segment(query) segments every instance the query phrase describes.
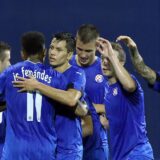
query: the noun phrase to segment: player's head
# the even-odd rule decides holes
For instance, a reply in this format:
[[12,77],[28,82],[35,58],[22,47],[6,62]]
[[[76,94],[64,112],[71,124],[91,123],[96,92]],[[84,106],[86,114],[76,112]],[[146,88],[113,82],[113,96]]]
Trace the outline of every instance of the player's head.
[[35,31],[29,31],[31,32],[27,32],[22,35],[21,39],[22,51],[22,55],[23,59],[27,59],[32,56],[37,56],[38,59],[42,61],[44,58],[46,49],[45,51],[45,38],[43,34],[43,33]]
[[73,54],[73,53],[75,50],[75,38],[72,36],[73,35],[67,32],[61,32],[59,33],[58,33],[54,35],[50,45],[49,52],[49,61],[51,66],[56,67],[61,66],[66,63],[68,63]]
[[[111,42],[112,47],[114,52],[118,58],[121,64],[124,65],[126,61],[126,56],[125,52],[120,44],[118,43]],[[111,77],[115,76],[115,73],[112,65],[108,58],[107,58],[103,56],[102,57],[102,64],[101,62],[103,72],[104,74],[105,75],[109,77]]]
[[10,65],[10,57],[11,47],[6,43],[1,41],[0,44],[0,72],[1,72]]
[[76,39],[76,50],[78,62],[81,66],[87,66],[91,65],[94,61],[95,60],[96,48],[96,41],[99,36],[99,33],[97,29],[94,25],[90,24],[85,24],[81,26],[80,27],[77,32]]

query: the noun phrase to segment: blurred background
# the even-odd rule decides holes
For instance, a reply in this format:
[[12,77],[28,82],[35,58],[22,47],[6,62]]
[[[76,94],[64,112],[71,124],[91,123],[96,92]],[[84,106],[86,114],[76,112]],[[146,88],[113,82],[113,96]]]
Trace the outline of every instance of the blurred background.
[[[20,53],[20,38],[23,33],[27,31],[35,30],[43,32],[46,37],[47,47],[48,47],[53,34],[57,32],[64,31],[72,32],[75,35],[77,29],[81,24],[90,23],[96,25],[102,37],[104,37],[112,41],[115,41],[116,37],[120,35],[129,35],[134,39],[138,46],[140,52],[147,64],[156,70],[160,70],[160,0],[123,0],[119,1],[115,0],[54,0],[28,0],[24,1],[20,0],[0,0],[0,39],[9,43],[12,47],[12,55],[11,62],[13,64],[21,60]],[[153,147],[155,159],[160,160],[160,93],[157,93],[148,88],[147,84],[141,77],[137,75],[132,66],[127,49],[127,62],[126,66],[130,72],[136,75],[141,83],[145,92],[146,116],[148,136]]]

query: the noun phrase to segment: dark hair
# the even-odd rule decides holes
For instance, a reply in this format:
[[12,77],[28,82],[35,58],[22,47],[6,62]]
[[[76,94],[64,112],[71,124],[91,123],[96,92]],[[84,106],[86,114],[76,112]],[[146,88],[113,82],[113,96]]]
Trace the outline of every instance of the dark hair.
[[33,55],[38,53],[42,53],[44,49],[45,42],[45,38],[43,34],[43,33],[35,31],[30,31],[32,32],[27,32],[23,34],[21,40],[22,50],[26,52],[27,55]]
[[118,59],[121,61],[125,62],[126,60],[126,54],[122,47],[119,43],[111,42],[112,48],[118,52],[119,54],[118,55]]
[[10,44],[5,43],[7,42],[0,41],[0,59],[2,62],[5,57],[5,54],[2,53],[6,50],[9,50],[10,52],[11,48],[9,45]]
[[82,25],[81,25],[77,32],[77,35],[80,40],[81,41],[85,44],[91,42],[92,40],[96,40],[99,36],[99,33],[97,29],[94,25],[90,24],[84,24]]
[[62,41],[66,41],[66,47],[68,52],[74,52],[76,44],[74,36],[72,36],[72,34],[68,32],[59,32],[61,33],[57,33],[52,37],[55,38],[57,39],[55,40]]

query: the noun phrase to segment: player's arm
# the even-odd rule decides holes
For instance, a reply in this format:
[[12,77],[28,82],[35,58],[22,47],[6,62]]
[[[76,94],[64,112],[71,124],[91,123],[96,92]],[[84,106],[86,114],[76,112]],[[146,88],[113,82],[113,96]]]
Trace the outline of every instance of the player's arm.
[[79,99],[75,110],[75,114],[78,116],[83,117],[87,115],[88,111],[88,107],[85,101],[81,102]]
[[118,55],[115,55],[111,45],[110,42],[105,39],[101,38],[100,38],[98,42],[100,46],[98,48],[99,52],[104,56],[108,58],[112,65],[114,69],[116,76],[116,77],[119,81],[123,87],[124,89],[125,90],[129,92],[134,92],[136,88],[136,84],[135,82],[128,72],[123,66],[123,65],[119,60],[117,56]]
[[122,41],[126,44],[130,51],[131,60],[135,68],[140,75],[147,80],[149,84],[153,85],[155,83],[156,79],[156,72],[148,66],[145,63],[139,52],[136,44],[130,37],[126,36],[119,36],[117,39],[117,41]]
[[82,132],[83,137],[85,137],[93,134],[93,126],[92,119],[91,115],[86,115],[88,116],[83,116],[85,117],[81,118]]
[[105,113],[105,106],[102,104],[97,104],[93,103],[93,105],[97,113],[99,114],[103,113],[101,114]]
[[81,92],[74,89],[68,89],[67,91],[54,88],[46,85],[42,83],[37,81],[36,79],[32,78],[27,79],[25,78],[19,77],[15,78],[19,81],[13,81],[13,86],[15,87],[22,88],[18,91],[20,92],[27,91],[33,91],[37,90],[42,94],[54,100],[66,105],[70,107],[75,107],[75,106],[80,98],[81,96]]
[[98,115],[99,115],[100,121],[103,127],[106,129],[110,126],[109,125],[108,121],[106,117],[106,112],[104,104],[97,104],[93,103],[93,105]]

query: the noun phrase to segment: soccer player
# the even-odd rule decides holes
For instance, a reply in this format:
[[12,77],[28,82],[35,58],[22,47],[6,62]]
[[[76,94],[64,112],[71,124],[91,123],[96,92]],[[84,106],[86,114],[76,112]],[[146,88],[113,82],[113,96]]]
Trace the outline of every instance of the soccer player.
[[[50,45],[49,52],[49,61],[51,66],[56,70],[62,73],[66,77],[69,84],[68,91],[58,92],[62,99],[61,101],[59,97],[59,103],[63,101],[63,105],[56,107],[56,115],[55,122],[57,137],[57,147],[56,160],[81,160],[83,151],[82,138],[82,133],[80,117],[75,116],[75,111],[77,114],[77,109],[80,110],[76,106],[74,99],[78,101],[76,103],[80,103],[78,100],[81,98],[84,92],[85,84],[86,79],[85,78],[84,71],[78,67],[74,67],[69,64],[69,61],[75,49],[75,38],[69,33],[63,32],[61,33],[57,33],[53,38]],[[25,89],[32,88],[32,90],[38,90],[48,96],[56,100],[57,97],[53,95],[58,93],[53,88],[40,84],[39,82],[32,79],[27,79],[21,83],[25,84]],[[64,106],[65,98],[68,102]]]
[[38,91],[32,92],[27,92],[19,93],[17,88],[13,87],[12,82],[18,75],[22,77],[34,76],[37,79],[43,83],[49,85],[62,89],[66,89],[65,80],[61,74],[49,67],[43,65],[43,61],[46,50],[45,49],[45,40],[43,34],[38,32],[28,32],[23,35],[21,40],[22,44],[22,53],[27,60],[16,64],[8,68],[0,74],[0,94],[2,97],[5,96],[7,111],[7,118],[6,135],[5,142],[2,154],[2,160],[40,160],[55,160],[56,136],[54,122],[54,117],[55,113],[54,102],[50,99],[41,95]]
[[110,44],[110,42],[102,38],[99,38],[98,43],[98,47],[97,47],[99,51],[102,55],[102,66],[103,72],[108,78],[107,88],[105,91],[105,103],[107,110],[107,116],[109,120],[110,132],[111,156],[113,160],[153,160],[153,155],[152,148],[147,137],[146,132],[146,126],[144,108],[144,98],[143,91],[140,85],[134,76],[129,74],[127,70],[124,67],[125,62],[126,58],[124,51],[119,44],[115,43]]
[[[70,97],[70,101],[74,96],[78,96],[80,99],[84,91],[86,81],[85,76],[83,70],[80,69],[69,64],[69,61],[72,56],[75,49],[75,40],[73,36],[71,34],[67,33],[59,33],[54,36],[50,45],[49,52],[49,61],[51,66],[58,71],[62,73],[66,76],[68,81],[70,85],[68,90],[72,91],[72,96]],[[81,160],[83,152],[82,137],[81,121],[80,118],[75,115],[74,110],[73,111],[69,110],[67,106],[62,106],[66,108],[57,108],[56,122],[57,142],[57,154],[56,159],[59,160]]]
[[105,80],[102,73],[100,62],[100,58],[95,55],[96,53],[96,41],[99,36],[97,29],[94,25],[88,24],[84,24],[78,29],[76,37],[76,54],[72,59],[70,63],[73,65],[83,69],[85,73],[86,77],[86,84],[85,91],[88,96],[94,105],[95,108],[99,117],[98,121],[101,120],[103,127],[98,126],[99,124],[98,122],[96,123],[94,128],[96,127],[100,129],[100,134],[96,134],[94,131],[92,136],[89,136],[84,139],[84,154],[83,159],[86,160],[91,159],[89,160],[104,159],[108,160],[108,145],[106,132],[107,120],[105,116],[104,97],[104,88]]
[[[11,47],[6,43],[1,41],[0,44],[0,73],[10,65],[10,57]],[[1,157],[2,151],[5,139],[5,134],[6,120],[6,116],[5,118],[6,113],[2,112],[0,112],[0,159]],[[3,105],[3,102],[1,102],[1,105]]]
[[160,92],[160,71],[158,72],[157,72],[146,65],[138,50],[136,43],[128,36],[119,36],[117,39],[117,41],[122,41],[126,44],[130,51],[130,54],[132,62],[135,68],[140,75],[148,81],[150,87],[159,92]]

